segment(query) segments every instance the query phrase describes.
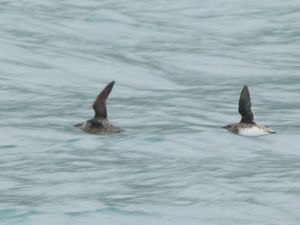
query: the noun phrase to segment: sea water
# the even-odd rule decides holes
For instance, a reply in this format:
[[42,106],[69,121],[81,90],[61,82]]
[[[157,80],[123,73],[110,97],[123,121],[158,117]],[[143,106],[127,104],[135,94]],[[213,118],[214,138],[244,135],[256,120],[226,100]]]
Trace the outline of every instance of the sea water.
[[[64,0],[60,1],[40,0],[2,0],[0,4],[0,213],[0,224],[49,225],[120,225],[263,225],[300,225],[300,1],[258,0],[175,1],[167,0],[155,1],[135,0],[130,1],[112,0]],[[72,125],[93,118],[92,103],[99,92],[111,80],[117,81],[107,101],[108,116],[112,123],[125,129],[125,133],[118,134],[94,135],[84,133]],[[241,120],[238,111],[238,100],[243,84],[248,84],[256,122],[276,130],[277,134],[258,137],[239,137],[220,127]]]

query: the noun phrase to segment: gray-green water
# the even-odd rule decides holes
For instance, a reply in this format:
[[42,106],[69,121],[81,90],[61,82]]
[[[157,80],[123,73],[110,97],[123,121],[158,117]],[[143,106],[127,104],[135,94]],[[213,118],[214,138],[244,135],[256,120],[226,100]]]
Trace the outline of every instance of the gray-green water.
[[[134,225],[146,224],[195,225],[203,224],[232,225],[250,224],[257,225],[298,225],[300,221],[300,46],[300,1],[258,0],[174,1],[66,0],[62,1],[30,0],[0,1],[0,165],[0,224],[53,225],[77,224]],[[91,105],[99,91],[111,80],[117,80],[108,102],[109,117],[113,123],[126,129],[127,133],[114,135],[88,135],[72,126],[93,116]],[[233,135],[222,129],[223,125],[238,121],[237,104],[241,88],[244,83],[249,85],[256,121],[270,126],[278,131],[276,135],[248,138]]]

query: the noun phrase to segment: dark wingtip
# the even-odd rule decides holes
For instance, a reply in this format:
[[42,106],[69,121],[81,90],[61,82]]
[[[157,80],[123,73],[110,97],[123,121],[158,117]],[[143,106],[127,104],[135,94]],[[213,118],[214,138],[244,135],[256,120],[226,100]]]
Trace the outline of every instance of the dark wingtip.
[[104,96],[107,98],[111,91],[115,83],[114,79],[113,81],[112,81],[108,84],[106,86],[102,91],[101,93],[104,92],[108,93],[107,94],[107,96]]
[[241,94],[248,92],[249,94],[249,89],[247,84],[246,83],[243,87]]
[[111,81],[105,88],[106,90],[107,87],[111,87],[112,88],[114,86],[115,82],[115,80]]
[[240,99],[244,99],[248,102],[251,102],[249,88],[248,90],[248,86],[246,83],[243,87],[243,88],[240,95]]
[[115,83],[115,80],[111,81],[106,87],[111,86],[113,87]]
[[112,81],[106,85],[104,89],[100,92],[96,99],[95,103],[99,102],[97,101],[102,101],[107,99],[115,83],[115,81]]

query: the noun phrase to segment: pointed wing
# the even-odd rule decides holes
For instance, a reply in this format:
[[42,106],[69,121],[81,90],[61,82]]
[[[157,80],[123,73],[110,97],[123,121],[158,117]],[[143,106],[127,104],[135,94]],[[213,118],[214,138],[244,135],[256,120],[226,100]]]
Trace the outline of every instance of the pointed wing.
[[113,81],[112,81],[100,92],[93,104],[93,108],[95,112],[95,118],[101,118],[106,119],[107,117],[106,103],[106,99],[107,99],[113,87],[115,82]]
[[247,85],[244,85],[243,89],[240,96],[239,103],[239,113],[240,113],[242,117],[241,122],[249,123],[253,123],[254,121],[254,116],[251,109],[251,103],[250,94]]

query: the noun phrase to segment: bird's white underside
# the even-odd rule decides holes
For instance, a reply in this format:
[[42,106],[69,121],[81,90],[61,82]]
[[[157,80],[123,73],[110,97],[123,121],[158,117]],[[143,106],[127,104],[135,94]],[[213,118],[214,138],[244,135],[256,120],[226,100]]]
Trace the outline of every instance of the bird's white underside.
[[252,127],[239,129],[241,130],[239,130],[239,135],[246,136],[259,136],[268,134],[274,131],[268,128],[263,128],[255,126]]

